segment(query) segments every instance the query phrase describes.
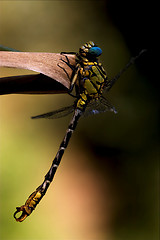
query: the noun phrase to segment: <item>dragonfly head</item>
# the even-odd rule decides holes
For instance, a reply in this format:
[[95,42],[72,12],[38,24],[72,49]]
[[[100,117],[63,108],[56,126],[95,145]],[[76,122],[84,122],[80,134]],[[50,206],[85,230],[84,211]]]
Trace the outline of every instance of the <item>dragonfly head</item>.
[[80,56],[83,57],[84,57],[90,60],[93,60],[100,56],[102,53],[102,52],[101,48],[100,48],[91,41],[88,42],[84,44],[84,45],[80,47],[79,52]]

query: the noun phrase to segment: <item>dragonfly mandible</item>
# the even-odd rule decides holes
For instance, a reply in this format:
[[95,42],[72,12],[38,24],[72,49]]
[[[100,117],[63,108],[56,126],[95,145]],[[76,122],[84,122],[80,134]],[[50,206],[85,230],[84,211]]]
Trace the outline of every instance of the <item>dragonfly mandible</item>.
[[[14,213],[14,217],[16,221],[21,222],[27,218],[32,212],[40,201],[44,196],[53,179],[65,151],[68,145],[70,139],[77,125],[79,118],[84,115],[85,116],[89,115],[98,114],[102,112],[111,111],[117,113],[116,109],[114,107],[103,95],[103,93],[109,91],[112,86],[121,75],[144,51],[142,50],[136,57],[132,58],[124,68],[112,79],[108,80],[106,73],[102,65],[98,60],[98,57],[102,54],[102,50],[94,42],[90,41],[81,46],[78,53],[72,52],[61,52],[62,56],[61,61],[72,69],[71,83],[70,87],[69,94],[73,96],[72,93],[73,88],[75,87],[75,99],[74,104],[51,112],[39,115],[32,117],[32,119],[36,119],[45,118],[51,119],[63,117],[71,113],[73,113],[72,117],[63,139],[56,155],[52,162],[51,166],[44,178],[44,180],[40,186],[30,195],[24,205],[16,208],[16,212]],[[71,65],[68,58],[65,54],[76,54],[76,66]],[[59,65],[59,67],[63,69],[68,77],[67,71]],[[19,212],[21,212],[20,217],[16,217]]]

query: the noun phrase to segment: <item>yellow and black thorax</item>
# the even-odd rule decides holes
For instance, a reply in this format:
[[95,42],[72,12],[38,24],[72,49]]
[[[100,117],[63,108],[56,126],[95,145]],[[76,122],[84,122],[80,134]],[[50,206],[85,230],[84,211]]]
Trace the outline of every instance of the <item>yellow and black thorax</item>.
[[82,110],[84,109],[87,103],[94,99],[97,100],[101,96],[104,85],[107,79],[107,76],[105,71],[101,63],[98,62],[98,57],[102,54],[102,50],[96,45],[92,42],[90,41],[82,46],[79,50],[79,52],[77,55],[77,77],[76,81],[77,89],[79,96],[79,98],[77,102],[77,108],[81,109]]

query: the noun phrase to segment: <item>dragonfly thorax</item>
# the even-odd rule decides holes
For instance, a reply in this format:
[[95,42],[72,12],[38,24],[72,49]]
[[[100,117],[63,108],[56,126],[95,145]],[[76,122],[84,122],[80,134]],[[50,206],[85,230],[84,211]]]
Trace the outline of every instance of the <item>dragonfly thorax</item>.
[[95,46],[94,42],[90,41],[81,46],[79,50],[79,54],[77,54],[77,63],[76,67],[77,71],[75,72],[75,76],[73,77],[74,81],[78,87],[79,95],[79,97],[77,101],[76,107],[84,111],[86,106],[91,100],[95,99],[95,100],[99,99],[102,94],[103,87],[107,77],[105,71],[102,66],[102,64],[98,62],[98,57],[102,54],[102,50],[96,45]]

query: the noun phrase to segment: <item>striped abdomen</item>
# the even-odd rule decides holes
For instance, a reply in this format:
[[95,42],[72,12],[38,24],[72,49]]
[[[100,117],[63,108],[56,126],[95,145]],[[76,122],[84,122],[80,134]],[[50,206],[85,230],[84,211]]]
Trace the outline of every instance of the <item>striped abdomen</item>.
[[[82,111],[79,109],[75,109],[75,111],[71,121],[69,125],[63,140],[56,155],[48,172],[45,176],[45,178],[43,182],[29,197],[25,203],[25,205],[20,206],[22,207],[17,207],[17,211],[14,214],[16,221],[21,222],[28,216],[29,216],[36,207],[45,194],[49,186],[52,181],[56,171],[60,163],[65,150],[68,144],[73,132],[77,126],[78,120],[82,114]],[[18,212],[22,212],[20,217],[17,218],[16,216]]]

